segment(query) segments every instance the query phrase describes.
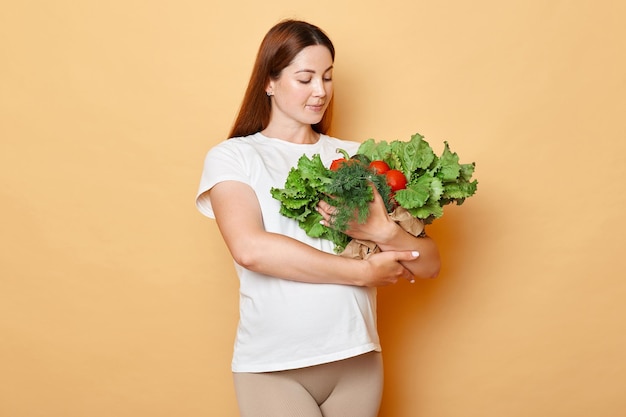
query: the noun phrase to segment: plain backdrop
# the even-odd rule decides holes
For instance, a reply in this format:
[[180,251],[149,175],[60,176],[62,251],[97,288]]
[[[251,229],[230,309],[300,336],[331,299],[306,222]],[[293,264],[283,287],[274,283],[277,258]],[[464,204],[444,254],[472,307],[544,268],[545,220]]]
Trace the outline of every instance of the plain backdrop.
[[237,415],[230,373],[230,359],[237,316],[238,286],[232,262],[214,223],[196,212],[194,201],[205,152],[225,138],[239,106],[259,42],[269,28],[283,18],[303,18],[326,29],[338,49],[334,73],[336,101],[333,135],[347,139],[406,140],[419,131],[438,153],[446,140],[464,163],[475,162],[478,193],[461,206],[451,206],[428,230],[441,246],[444,267],[438,279],[380,289],[379,320],[387,382],[380,417],[617,417],[626,410],[626,326],[624,157],[626,134],[626,5],[623,1],[492,0],[319,2],[162,0],[56,1],[2,1],[0,28],[0,413],[4,417],[188,417]]

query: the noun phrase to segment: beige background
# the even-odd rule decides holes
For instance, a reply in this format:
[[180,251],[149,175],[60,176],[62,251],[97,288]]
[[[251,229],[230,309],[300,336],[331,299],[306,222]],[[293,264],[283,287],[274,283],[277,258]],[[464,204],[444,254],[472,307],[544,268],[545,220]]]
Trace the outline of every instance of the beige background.
[[196,212],[193,202],[205,151],[225,137],[241,99],[258,44],[269,27],[285,16],[307,19],[325,28],[337,46],[335,136],[352,139],[405,139],[420,131],[437,151],[446,139],[464,162],[477,162],[478,194],[460,207],[452,207],[429,229],[442,248],[444,267],[438,280],[381,289],[379,312],[388,379],[381,417],[620,416],[626,408],[626,291],[624,243],[626,104],[626,3],[622,1],[497,0],[316,2],[158,1],[4,1],[0,13],[0,339],[0,416],[7,417],[236,416],[229,369],[232,341],[237,318],[237,282],[228,253],[213,223]]

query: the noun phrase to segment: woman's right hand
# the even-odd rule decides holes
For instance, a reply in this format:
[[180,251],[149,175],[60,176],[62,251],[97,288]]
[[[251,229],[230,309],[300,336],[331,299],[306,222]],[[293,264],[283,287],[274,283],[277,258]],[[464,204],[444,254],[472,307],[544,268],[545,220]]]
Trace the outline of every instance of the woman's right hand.
[[401,278],[413,283],[415,279],[413,273],[402,265],[402,262],[415,260],[420,254],[416,251],[387,251],[373,254],[363,261],[368,263],[367,273],[364,276],[362,286],[375,287],[391,285],[397,283]]

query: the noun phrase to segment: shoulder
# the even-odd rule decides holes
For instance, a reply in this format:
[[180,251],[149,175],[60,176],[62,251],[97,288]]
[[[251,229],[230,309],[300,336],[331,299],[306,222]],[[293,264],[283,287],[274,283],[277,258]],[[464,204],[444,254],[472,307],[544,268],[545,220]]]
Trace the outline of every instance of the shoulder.
[[255,139],[255,135],[251,135],[249,136],[235,137],[223,140],[215,145],[211,150],[216,149],[232,149],[249,147],[254,143]]
[[254,135],[250,135],[250,136],[230,138],[216,144],[207,152],[207,157],[238,155],[248,152],[253,148],[255,139]]

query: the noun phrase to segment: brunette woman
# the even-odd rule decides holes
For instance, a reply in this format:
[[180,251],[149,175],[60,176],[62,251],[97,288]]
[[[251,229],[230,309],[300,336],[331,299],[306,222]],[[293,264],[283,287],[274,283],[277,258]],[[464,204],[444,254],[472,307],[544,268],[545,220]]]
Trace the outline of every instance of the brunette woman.
[[[245,417],[376,417],[379,408],[383,383],[381,348],[376,326],[376,288],[397,282],[437,276],[440,264],[437,246],[431,238],[413,236],[391,221],[378,193],[370,206],[370,216],[364,224],[352,223],[347,233],[354,238],[374,241],[383,250],[363,261],[335,255],[330,241],[308,237],[295,221],[279,214],[280,203],[269,194],[272,187],[282,187],[289,171],[302,155],[319,154],[326,164],[338,157],[338,147],[354,154],[360,143],[341,140],[327,135],[332,116],[333,78],[335,50],[330,38],[319,28],[304,21],[286,20],[271,28],[261,43],[240,111],[228,139],[213,147],[207,154],[196,203],[199,211],[216,221],[224,240],[232,255],[240,282],[240,316],[232,363],[235,389],[241,414]],[[326,226],[331,227],[332,208],[322,201],[318,209]]]

